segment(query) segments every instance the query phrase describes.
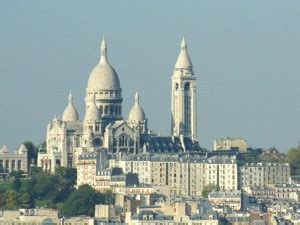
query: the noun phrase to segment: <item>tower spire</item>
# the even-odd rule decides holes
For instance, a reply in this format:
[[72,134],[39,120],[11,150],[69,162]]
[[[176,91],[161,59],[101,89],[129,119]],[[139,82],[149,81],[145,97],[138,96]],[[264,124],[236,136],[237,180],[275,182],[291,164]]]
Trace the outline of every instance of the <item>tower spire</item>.
[[181,50],[183,50],[187,48],[187,46],[184,36],[183,37],[181,44]]
[[179,55],[177,61],[175,65],[175,70],[183,70],[181,69],[188,70],[192,73],[192,68],[193,66],[188,53],[187,48],[187,44],[185,39],[184,36],[181,43],[181,47]]
[[138,91],[136,91],[135,98],[135,104],[139,105],[139,95]]
[[107,59],[107,44],[105,40],[104,35],[101,43],[101,54],[100,61],[106,61]]
[[69,94],[68,100],[69,98],[69,105],[73,105],[73,97],[71,91]]

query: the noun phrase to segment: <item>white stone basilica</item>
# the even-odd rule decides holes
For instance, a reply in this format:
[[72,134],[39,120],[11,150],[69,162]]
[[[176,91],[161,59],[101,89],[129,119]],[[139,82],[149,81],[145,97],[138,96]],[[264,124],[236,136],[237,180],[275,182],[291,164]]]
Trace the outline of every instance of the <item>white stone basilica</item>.
[[68,105],[63,113],[62,118],[55,117],[48,125],[47,129],[46,152],[40,152],[38,155],[38,165],[44,169],[53,172],[55,168],[60,166],[67,167],[76,167],[78,156],[85,152],[91,152],[106,148],[109,153],[115,153],[119,156],[126,154],[134,154],[142,152],[173,153],[188,151],[197,151],[200,149],[196,140],[197,136],[196,119],[196,78],[193,71],[193,67],[187,51],[187,45],[184,39],[181,44],[181,50],[172,77],[172,92],[171,96],[172,128],[171,136],[160,136],[156,135],[148,129],[148,121],[142,108],[139,101],[139,94],[136,92],[134,105],[130,111],[128,121],[122,117],[122,91],[118,75],[108,61],[106,41],[103,39],[101,46],[101,56],[99,62],[90,74],[86,91],[85,104],[86,106],[84,120],[80,120],[78,113],[73,104],[73,98],[70,93]]

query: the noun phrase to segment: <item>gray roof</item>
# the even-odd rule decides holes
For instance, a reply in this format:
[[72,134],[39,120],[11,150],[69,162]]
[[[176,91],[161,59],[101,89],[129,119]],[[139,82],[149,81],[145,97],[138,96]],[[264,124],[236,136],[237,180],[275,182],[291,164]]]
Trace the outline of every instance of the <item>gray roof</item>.
[[[183,140],[183,144],[178,137],[165,136],[146,136],[142,141],[142,145],[146,145],[147,150],[148,152],[157,153],[178,153],[186,151],[199,151],[200,147],[199,149],[198,143],[192,141],[192,139],[184,136]],[[185,149],[184,151],[184,147],[185,145]]]
[[83,123],[80,121],[77,121],[73,122],[66,122],[66,129],[68,134],[82,134],[83,132]]

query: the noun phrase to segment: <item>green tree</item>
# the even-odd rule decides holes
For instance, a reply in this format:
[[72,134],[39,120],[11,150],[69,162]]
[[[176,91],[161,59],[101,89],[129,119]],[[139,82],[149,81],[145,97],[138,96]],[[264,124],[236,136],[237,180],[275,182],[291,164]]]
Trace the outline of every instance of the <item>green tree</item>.
[[[22,184],[18,194],[19,197],[18,198],[19,205],[23,206],[26,208],[31,208],[34,207],[34,193],[33,186],[34,188],[34,183],[32,179],[23,179],[21,180],[21,184]],[[25,207],[25,205],[29,205],[26,207]]]
[[91,186],[87,185],[82,185],[77,190],[72,193],[64,205],[62,212],[63,215],[66,216],[84,215],[88,215],[92,216],[94,212],[94,208],[96,195],[95,191]]
[[211,193],[213,191],[217,191],[221,190],[218,188],[220,187],[215,184],[209,184],[205,186],[204,187],[202,191],[202,196],[206,198],[208,197],[209,193]]
[[17,194],[16,192],[12,190],[8,190],[7,192],[6,190],[6,207],[9,209],[15,209],[17,206]]
[[128,186],[139,185],[139,181],[138,174],[134,173],[130,173],[126,174],[126,186]]
[[87,185],[82,185],[76,190],[72,192],[68,199],[63,205],[59,205],[62,209],[61,211],[62,215],[67,216],[86,215],[90,216],[94,216],[95,206],[95,204],[114,204],[115,198],[114,194],[112,192],[102,193],[97,193],[91,186]]
[[108,191],[104,193],[96,193],[96,201],[94,202],[108,205],[114,205],[115,203],[115,195],[112,191]]
[[12,186],[13,190],[17,192],[19,192],[20,189],[22,185],[20,179],[19,178],[15,178],[13,181]]
[[6,189],[2,184],[0,187],[0,209],[4,208],[5,204],[5,201]]
[[30,141],[26,141],[23,143],[26,148],[27,148],[28,152],[28,168],[29,170],[30,164],[33,162],[36,166],[37,162],[38,148]]
[[34,166],[30,168],[30,175],[33,176],[37,175],[38,174],[43,172],[42,168],[35,166]]
[[21,193],[18,197],[18,203],[19,207],[24,208],[30,208],[32,204],[31,203],[32,199],[31,201],[31,197],[29,193]]
[[61,167],[57,167],[55,170],[55,174],[60,176],[64,179],[66,179],[69,185],[75,185],[77,180],[77,172],[76,168]]
[[9,175],[9,177],[20,178],[24,178],[24,171],[20,170],[16,171],[12,171]]
[[34,185],[33,187],[34,191],[34,195],[36,199],[48,199],[52,197],[58,190],[57,190],[59,178],[58,176],[47,173],[41,173],[33,177]]
[[287,156],[287,160],[290,164],[291,168],[291,174],[294,175],[300,175],[300,146],[296,147],[298,148],[292,148],[288,150]]

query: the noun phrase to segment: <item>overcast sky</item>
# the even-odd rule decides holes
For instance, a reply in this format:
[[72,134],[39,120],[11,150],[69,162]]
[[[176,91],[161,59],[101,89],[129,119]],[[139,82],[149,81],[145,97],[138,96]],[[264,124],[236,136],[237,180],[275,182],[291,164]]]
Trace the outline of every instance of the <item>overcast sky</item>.
[[82,119],[84,115],[84,104],[85,90],[90,72],[99,61],[99,49],[101,38],[105,35],[108,45],[109,60],[118,73],[121,82],[123,98],[123,115],[126,119],[134,101],[134,91],[139,89],[141,102],[149,121],[149,127],[162,135],[170,135],[170,80],[177,57],[182,36],[185,36],[197,79],[198,135],[201,146],[211,149],[214,138],[230,136],[245,138],[252,147],[268,147],[275,146],[284,151],[290,147],[295,146],[300,139],[300,11],[300,1],[257,0],[253,1],[215,1],[211,0],[203,1],[100,1],[22,1],[2,1],[0,7],[0,145],[6,144],[11,149],[17,148],[25,139],[39,143],[45,140],[47,123],[56,115],[60,117],[67,104],[68,92],[73,92],[74,102]]

